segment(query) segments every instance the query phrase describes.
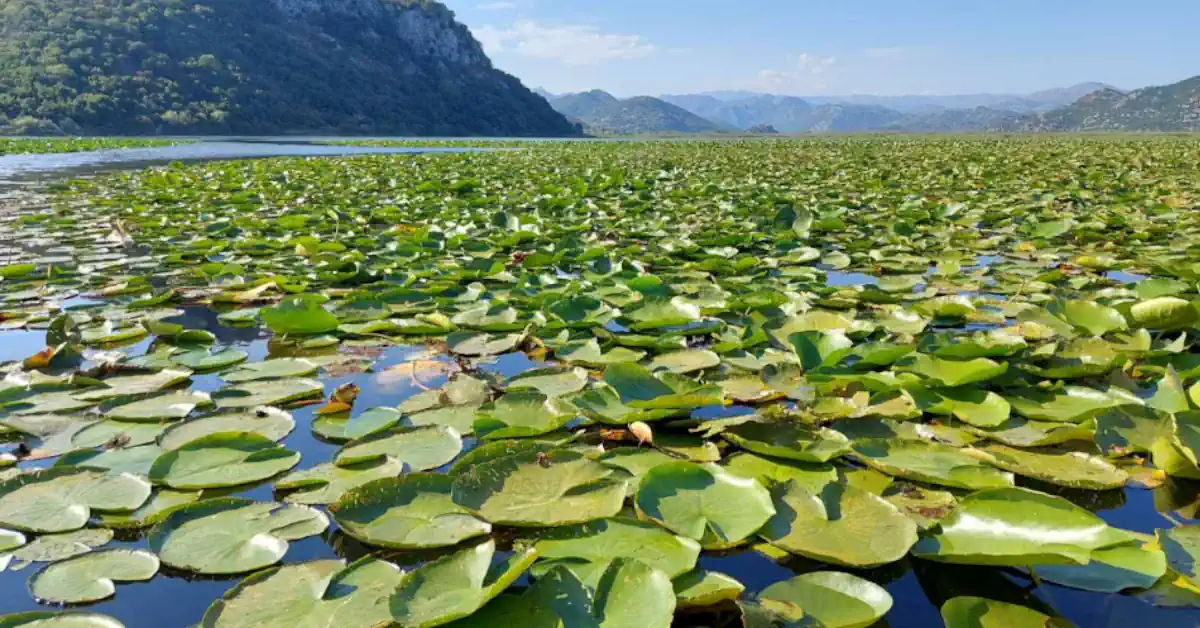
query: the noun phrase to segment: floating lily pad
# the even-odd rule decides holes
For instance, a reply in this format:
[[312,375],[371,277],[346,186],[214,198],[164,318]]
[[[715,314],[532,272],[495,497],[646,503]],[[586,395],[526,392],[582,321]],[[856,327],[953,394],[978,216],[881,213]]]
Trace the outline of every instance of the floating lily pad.
[[1036,574],[1044,580],[1075,588],[1106,593],[1117,593],[1126,589],[1149,589],[1166,573],[1167,561],[1162,550],[1146,545],[1132,543],[1093,551],[1087,565],[1044,565],[1035,568]]
[[501,564],[492,566],[496,546],[491,540],[421,566],[404,579],[389,601],[393,622],[408,626],[436,626],[470,615],[502,592],[522,574],[537,557],[533,550],[518,551]]
[[32,628],[124,628],[124,624],[106,615],[94,613],[75,611],[34,611],[0,616],[0,627],[7,628],[27,627]]
[[288,542],[319,534],[327,528],[329,522],[321,512],[306,506],[266,503],[237,498],[207,499],[172,511],[150,530],[148,537],[149,546],[167,566],[181,570],[214,575],[243,573],[272,565],[281,559],[288,549]]
[[204,437],[223,432],[247,432],[254,433],[275,441],[279,441],[286,437],[295,427],[295,421],[289,413],[270,408],[266,408],[256,411],[234,414],[221,414],[192,420],[176,424],[166,429],[158,439],[159,446],[168,451],[180,448],[188,442]]
[[979,489],[1009,486],[1013,485],[1013,475],[992,465],[986,453],[975,455],[958,448],[937,443],[909,440],[868,439],[854,442],[854,450],[862,461],[873,469],[898,477],[958,488]]
[[219,432],[197,438],[163,454],[154,462],[148,474],[152,482],[178,490],[189,490],[244,485],[269,478],[292,468],[300,462],[300,454],[287,450],[271,439],[254,432]]
[[721,433],[723,438],[749,451],[761,454],[805,462],[821,463],[851,452],[850,441],[841,433],[831,429],[814,427],[795,421],[786,421],[777,423],[755,422],[748,422],[728,428]]
[[132,511],[142,505],[150,496],[151,486],[146,480],[129,474],[109,474],[102,471],[63,467],[55,469],[28,473],[0,482],[0,525],[17,530],[41,533],[67,532],[82,528],[88,521],[93,511],[106,512]]
[[397,549],[420,549],[451,546],[471,538],[487,534],[491,531],[491,525],[466,508],[455,503],[451,496],[453,479],[446,475],[425,473],[410,473],[403,476],[372,481],[346,492],[328,509],[338,526],[349,535],[371,545]]
[[533,574],[538,577],[559,566],[565,567],[586,583],[593,582],[614,559],[623,558],[635,559],[665,573],[673,578],[691,570],[695,565],[701,549],[696,541],[676,535],[656,525],[629,519],[616,518],[600,520],[574,526],[557,528],[539,537],[534,546],[539,556],[539,562],[534,565]]
[[92,602],[108,598],[115,594],[115,581],[127,582],[149,580],[158,572],[159,560],[153,553],[136,549],[113,549],[87,553],[51,564],[30,579],[30,589],[35,598],[55,603],[72,604]]
[[762,527],[775,513],[770,494],[756,480],[731,475],[719,466],[679,461],[654,467],[642,479],[634,501],[639,514],[660,523],[676,533],[700,542],[705,548],[716,549],[735,546]]
[[160,488],[155,490],[150,499],[137,509],[131,512],[104,512],[95,514],[94,518],[99,525],[114,529],[137,529],[149,527],[157,523],[171,511],[179,507],[200,501],[202,497],[202,491],[179,491],[171,489]]
[[976,597],[964,596],[950,599],[941,607],[941,614],[947,628],[1070,628],[1071,624],[1065,620],[1051,617],[1028,607]]
[[541,369],[519,375],[508,380],[505,385],[505,390],[509,392],[522,391],[536,391],[550,398],[576,393],[583,389],[589,381],[588,373],[583,369],[576,368],[563,370],[557,369]]
[[457,431],[450,427],[434,426],[425,426],[410,428],[394,428],[348,443],[335,456],[334,463],[340,466],[351,465],[387,457],[395,459],[413,471],[422,471],[437,468],[452,461],[462,449],[462,440]]
[[15,561],[9,568],[13,570],[19,570],[34,562],[54,562],[87,553],[110,542],[114,536],[113,530],[105,529],[83,529],[56,534],[44,534],[8,554]]
[[557,430],[576,417],[578,411],[570,404],[537,391],[520,391],[508,393],[496,401],[480,407],[474,425],[474,432],[483,439],[518,438],[537,436]]
[[1101,458],[1077,452],[1030,451],[994,444],[983,448],[992,458],[991,464],[1019,475],[1070,488],[1081,488],[1091,490],[1110,490],[1124,487],[1129,478],[1128,474]]
[[674,579],[673,584],[676,596],[676,608],[688,608],[712,606],[723,602],[735,600],[744,592],[745,586],[740,582],[724,573],[699,569],[695,569]]
[[203,349],[182,352],[171,356],[172,362],[198,372],[212,371],[217,370],[238,364],[248,359],[249,353],[239,349],[228,348],[213,354]]
[[770,585],[759,594],[760,603],[769,608],[798,609],[803,613],[797,619],[808,617],[815,619],[819,626],[830,628],[864,628],[875,623],[891,609],[893,601],[885,589],[869,581],[846,573],[825,571],[809,573]]
[[220,375],[223,380],[232,384],[253,381],[299,377],[305,377],[311,375],[317,371],[319,367],[315,362],[302,358],[278,358],[264,361],[245,364],[234,370]]
[[146,477],[153,463],[164,452],[159,446],[151,444],[134,447],[118,447],[109,449],[93,450],[78,450],[61,456],[54,466],[58,467],[74,465],[107,470],[111,472],[126,473]]
[[91,401],[101,401],[123,397],[133,397],[150,394],[176,386],[189,380],[192,374],[191,370],[173,369],[165,369],[155,373],[144,375],[128,375],[112,377],[101,381],[105,388],[79,392],[74,395],[76,399]]
[[278,334],[315,335],[337,330],[339,323],[337,318],[321,305],[329,299],[313,295],[297,295],[288,297],[275,306],[261,310],[259,316],[265,324]]
[[325,386],[318,381],[309,379],[290,379],[245,382],[221,391],[221,395],[215,400],[220,408],[250,409],[261,406],[278,406],[298,400],[321,396]]
[[404,470],[403,462],[391,457],[384,457],[352,465],[338,466],[331,463],[323,463],[309,469],[293,472],[275,481],[274,485],[277,491],[288,491],[283,500],[288,502],[312,505],[333,503],[348,491],[377,479],[399,476]]
[[137,421],[159,421],[185,418],[197,408],[212,405],[212,399],[208,394],[197,392],[183,392],[179,393],[170,393],[115,407],[104,414],[106,418],[112,420]]

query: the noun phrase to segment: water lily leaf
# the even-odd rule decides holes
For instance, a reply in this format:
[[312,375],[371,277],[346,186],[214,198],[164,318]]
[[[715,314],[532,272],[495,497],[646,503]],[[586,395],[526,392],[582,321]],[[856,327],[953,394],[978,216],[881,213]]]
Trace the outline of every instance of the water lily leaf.
[[760,422],[749,422],[727,428],[720,434],[723,438],[742,448],[755,453],[805,462],[825,462],[851,452],[850,441],[842,433],[826,428],[813,427],[794,420],[774,423]]
[[70,436],[70,446],[66,449],[91,448],[121,443],[128,447],[134,447],[154,443],[170,424],[106,420],[98,422],[90,423]]
[[385,407],[370,408],[354,417],[346,417],[342,415],[323,415],[316,418],[312,424],[313,432],[328,440],[336,442],[344,442],[365,437],[388,429],[399,424],[403,418],[403,414],[399,410]]
[[910,519],[923,531],[935,527],[958,503],[954,494],[948,491],[932,490],[905,483],[896,483],[885,488],[880,494],[884,499],[896,507]]
[[336,317],[322,306],[329,299],[316,295],[295,295],[284,298],[278,305],[263,309],[258,314],[263,322],[277,334],[314,335],[335,331],[340,323]]
[[715,549],[735,546],[759,529],[775,512],[769,492],[755,480],[732,475],[717,465],[679,461],[654,467],[643,477],[634,501],[638,514],[660,523],[676,533],[700,542],[703,547]]
[[617,519],[599,520],[573,526],[557,528],[539,537],[534,545],[540,560],[534,565],[532,575],[539,577],[560,566],[570,569],[585,583],[594,582],[593,576],[599,576],[613,560],[621,558],[635,559],[651,567],[662,571],[672,578],[690,571],[695,565],[701,549],[696,541],[678,536],[656,525],[629,519]]
[[1067,423],[1028,420],[1020,417],[1013,417],[994,428],[966,428],[973,434],[1015,447],[1030,447],[1055,445],[1077,440],[1090,440],[1093,435],[1094,423],[1090,421],[1078,425]]
[[446,475],[427,473],[410,473],[403,476],[375,480],[347,491],[328,510],[340,528],[352,537],[375,546],[397,549],[421,549],[452,546],[468,539],[491,533],[491,525],[466,508],[455,503],[451,497],[453,479]]
[[238,498],[207,499],[173,510],[148,532],[149,549],[157,553],[163,564],[176,569],[214,575],[243,573],[269,566],[279,561],[288,550],[288,542],[319,534],[327,528],[328,520],[321,512],[306,506],[259,502]]
[[918,389],[912,391],[919,408],[928,413],[942,415],[949,415],[971,425],[982,428],[992,428],[1002,425],[1009,419],[1011,406],[1000,394],[989,391],[972,388],[957,388],[955,389]]
[[724,602],[738,599],[745,590],[745,586],[740,582],[724,573],[699,569],[695,569],[674,579],[672,583],[675,591],[677,608],[683,609],[710,606]]
[[1197,560],[1200,555],[1200,525],[1188,525],[1169,529],[1161,529],[1156,531],[1156,535],[1159,545],[1165,554],[1169,567],[1183,578],[1192,589],[1200,588],[1200,564]]
[[193,350],[180,353],[171,356],[171,362],[198,372],[214,371],[238,364],[248,359],[249,353],[239,349],[228,348],[216,353],[210,353],[206,350]]
[[27,627],[32,628],[124,628],[124,624],[106,615],[101,614],[75,611],[34,611],[0,616],[0,627],[5,628]]
[[401,426],[434,427],[441,427],[453,429],[463,436],[473,435],[474,423],[478,416],[478,406],[472,406],[460,405],[443,407],[424,411],[404,417],[401,422]]
[[476,465],[455,475],[453,502],[474,510],[494,524],[521,527],[546,527],[566,525],[614,516],[621,509],[626,490],[625,481],[616,477],[613,470],[574,451],[560,449],[542,453],[529,452],[499,457]]
[[373,626],[386,624],[392,620],[387,598],[404,580],[406,573],[390,563],[368,556],[348,566],[342,560],[318,560],[281,566],[251,575],[239,583],[208,608],[201,623],[202,628],[290,628],[307,624],[333,626]]
[[147,476],[153,463],[163,452],[162,448],[153,444],[134,447],[117,447],[109,449],[95,450],[79,450],[65,454],[55,463],[54,467],[61,467],[74,465],[106,470],[118,473],[127,473],[140,476]]
[[142,581],[151,579],[158,571],[160,561],[153,553],[137,549],[111,549],[91,552],[51,564],[32,577],[29,584],[32,594],[38,599],[61,604],[74,604],[98,601],[111,597],[115,594],[115,581]]
[[793,481],[812,492],[818,492],[825,484],[837,480],[837,469],[831,464],[819,464],[762,456],[746,452],[738,452],[725,459],[722,465],[728,473],[745,478],[754,479],[766,487]]
[[398,460],[389,456],[353,465],[339,466],[329,463],[323,463],[309,469],[293,472],[275,481],[275,491],[287,491],[284,501],[294,503],[313,505],[329,504],[337,501],[344,493],[374,480],[399,476],[404,470],[404,465]]
[[1065,586],[1091,591],[1107,593],[1117,593],[1126,589],[1149,589],[1166,573],[1167,561],[1163,551],[1153,546],[1133,543],[1092,551],[1090,563],[1083,565],[1044,565],[1035,568],[1036,573],[1041,579]]
[[699,349],[687,349],[680,351],[661,354],[650,361],[648,368],[652,371],[667,371],[679,374],[688,374],[719,366],[721,362],[721,357],[711,351]]
[[160,488],[154,492],[150,499],[137,509],[131,512],[108,512],[94,513],[94,519],[98,525],[114,529],[139,529],[149,527],[157,523],[171,511],[179,507],[199,501],[202,497],[202,491],[180,491]]
[[923,354],[919,354],[900,361],[895,367],[897,371],[916,373],[926,378],[932,385],[951,388],[987,381],[1007,372],[1009,365],[1005,362],[996,362],[986,358],[978,358],[970,360],[957,360],[945,359]]
[[1106,391],[1078,386],[1068,386],[1060,390],[1051,392],[1032,389],[1023,390],[1015,394],[1004,396],[1014,411],[1027,419],[1076,423],[1080,423],[1108,409],[1122,405],[1142,405],[1141,400],[1126,391],[1114,387]]
[[336,454],[333,462],[339,466],[353,465],[386,457],[395,459],[413,471],[423,471],[437,468],[450,462],[462,451],[462,440],[455,428],[440,426],[423,426],[391,428],[348,443]]
[[496,401],[480,407],[474,425],[474,432],[482,439],[519,438],[537,436],[557,430],[576,417],[577,412],[574,407],[560,400],[547,397],[544,393],[535,391],[509,392]]
[[963,359],[1006,357],[1014,355],[1027,347],[1026,341],[1020,335],[1015,335],[1005,328],[986,332],[980,332],[967,336],[956,334],[927,334],[922,338],[920,348],[923,353],[928,353],[940,358]]
[[802,368],[807,371],[813,371],[826,367],[834,366],[842,360],[853,353],[854,343],[840,330],[832,331],[811,331],[792,334],[788,337],[788,341],[798,357]]
[[[718,385],[701,385],[691,379],[668,372],[652,373],[647,369],[635,364],[620,364],[607,367],[604,373],[604,381],[619,397],[620,403],[636,409],[656,410],[675,409],[688,409],[723,402],[723,393]],[[579,402],[577,396],[576,404],[584,408]]]
[[942,444],[911,440],[866,439],[854,442],[854,449],[863,463],[876,470],[901,478],[958,488],[979,489],[1009,486],[1013,485],[1013,475],[989,464],[987,455],[977,456],[958,448]]
[[1049,309],[1072,325],[1096,337],[1102,336],[1112,331],[1120,331],[1127,328],[1126,320],[1116,309],[1099,304],[1092,301],[1076,300],[1062,301]]
[[922,538],[913,549],[913,554],[921,558],[945,562],[1005,566],[1035,566],[1043,564],[1087,565],[1093,551],[1133,542],[1134,538],[1130,533],[1110,527],[1100,518],[1062,498],[1021,488],[1002,488],[979,491],[963,498],[957,508],[942,520],[940,528],[931,536]]
[[1095,441],[1106,454],[1113,455],[1123,455],[1140,452],[1149,453],[1157,441],[1169,431],[1169,415],[1153,408],[1139,405],[1122,405],[1098,414],[1095,419],[1096,423]]
[[1174,416],[1170,416],[1163,425],[1163,430],[1160,437],[1151,448],[1155,466],[1170,476],[1196,480],[1200,480],[1200,412],[1187,412]]
[[893,600],[886,590],[871,582],[847,573],[825,571],[810,573],[772,584],[759,594],[759,600],[769,608],[776,605],[801,609],[804,616],[817,620],[817,625],[832,628],[865,628],[874,624],[892,608]]
[[685,325],[701,319],[701,312],[699,307],[680,297],[669,298],[665,297],[652,296],[644,299],[635,307],[625,310],[623,317],[631,322],[629,326],[633,331],[642,331],[674,326]]
[[105,418],[129,421],[156,421],[186,418],[194,409],[212,405],[212,399],[207,393],[195,392],[170,393],[115,407],[105,413]]
[[448,335],[446,339],[449,350],[456,354],[473,357],[482,357],[498,355],[512,351],[525,341],[526,333],[516,333],[504,335],[495,335],[481,332],[459,331]]
[[[56,534],[45,534],[7,554],[15,561],[9,568],[13,570],[22,569],[34,562],[54,562],[87,553],[110,542],[114,537],[113,531],[106,529],[84,529]],[[6,531],[7,534],[20,534]]]
[[189,380],[192,374],[191,370],[167,369],[152,374],[117,376],[100,381],[106,386],[104,388],[76,393],[74,397],[81,400],[92,401],[102,401],[124,397],[134,397],[153,393],[176,386]]
[[80,529],[87,523],[93,511],[106,512],[132,511],[142,505],[150,496],[151,486],[146,480],[129,474],[109,474],[103,471],[64,467],[21,474],[0,483],[0,525],[16,530],[40,533],[66,532]]
[[796,481],[774,487],[771,492],[776,513],[758,532],[764,539],[785,550],[827,563],[858,568],[873,567],[897,561],[904,557],[917,539],[917,525],[892,504],[878,496],[853,486],[832,482],[813,492]]
[[1132,306],[1129,311],[1130,320],[1136,326],[1165,331],[1189,328],[1195,326],[1200,320],[1200,311],[1189,301],[1176,297],[1159,297],[1139,302]]
[[493,566],[492,562],[495,551],[495,542],[489,541],[423,565],[406,576],[389,601],[392,621],[402,626],[425,627],[441,625],[472,614],[514,582],[536,559],[536,552],[530,549],[517,552],[501,564]]
[[640,361],[645,356],[647,352],[621,347],[614,347],[606,352],[602,351],[598,339],[592,338],[580,343],[571,343],[554,349],[555,357],[564,362],[572,364],[580,364],[591,367],[602,367],[612,364]]
[[506,392],[527,391],[535,391],[552,398],[576,393],[582,390],[588,383],[588,375],[586,370],[579,368],[566,370],[554,369],[537,369],[533,371],[521,374],[508,380],[504,387]]
[[1154,395],[1146,402],[1149,407],[1171,414],[1188,411],[1190,407],[1187,394],[1184,389],[1183,384],[1175,370],[1172,366],[1168,366],[1165,375],[1157,382]]
[[313,374],[320,368],[315,362],[302,358],[278,358],[264,361],[245,364],[234,370],[220,376],[226,382],[233,384],[252,381],[298,377],[305,377]]
[[1072,624],[1064,619],[1051,617],[1028,607],[976,597],[964,596],[950,599],[941,607],[941,614],[947,628],[1071,628]]
[[1032,451],[1017,449],[998,444],[991,444],[982,449],[993,457],[991,464],[1017,474],[1060,486],[1093,490],[1110,490],[1124,487],[1129,478],[1128,474],[1102,458],[1078,452]]
[[253,432],[219,432],[197,438],[163,454],[154,462],[148,474],[152,482],[179,490],[186,490],[238,486],[267,479],[292,468],[300,462],[300,454],[283,448],[272,439]]
[[254,381],[239,384],[223,390],[216,400],[218,407],[225,409],[249,409],[261,406],[279,406],[298,400],[322,396],[325,387],[321,382],[310,379],[289,379]]
[[175,424],[167,428],[158,439],[158,443],[161,448],[168,451],[180,448],[187,443],[206,436],[223,432],[249,432],[257,434],[274,441],[281,441],[295,428],[295,422],[290,413],[272,408],[262,408],[253,412],[214,415]]

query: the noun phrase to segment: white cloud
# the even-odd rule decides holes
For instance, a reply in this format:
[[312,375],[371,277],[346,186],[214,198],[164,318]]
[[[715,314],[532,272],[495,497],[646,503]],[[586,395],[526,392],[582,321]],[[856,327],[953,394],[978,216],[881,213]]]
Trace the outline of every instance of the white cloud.
[[637,35],[602,33],[595,26],[581,25],[544,26],[532,20],[522,20],[505,29],[487,25],[475,29],[474,34],[489,55],[500,53],[511,53],[536,59],[553,60],[572,66],[591,65],[617,60],[626,60],[644,58],[656,52],[656,47]]
[[754,87],[765,91],[792,92],[799,90],[821,91],[827,88],[827,78],[837,63],[836,57],[825,57],[808,53],[802,53],[794,58],[790,68],[780,69],[765,69],[759,72]]
[[502,11],[515,9],[518,6],[513,2],[500,1],[496,2],[491,2],[478,5],[474,8],[477,10],[484,11]]

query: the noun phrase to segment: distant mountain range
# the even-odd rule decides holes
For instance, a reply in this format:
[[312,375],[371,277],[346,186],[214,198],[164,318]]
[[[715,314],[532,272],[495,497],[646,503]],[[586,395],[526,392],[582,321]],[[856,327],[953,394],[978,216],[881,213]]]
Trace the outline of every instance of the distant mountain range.
[[626,134],[743,132],[753,127],[772,127],[782,133],[880,131],[915,132],[1045,131],[1165,131],[1200,130],[1200,76],[1173,85],[1146,88],[1127,93],[1102,83],[1086,83],[1025,94],[986,94],[935,96],[849,96],[795,97],[746,92],[715,92],[620,99],[600,90],[558,96],[538,90],[561,113],[579,121],[595,134]]

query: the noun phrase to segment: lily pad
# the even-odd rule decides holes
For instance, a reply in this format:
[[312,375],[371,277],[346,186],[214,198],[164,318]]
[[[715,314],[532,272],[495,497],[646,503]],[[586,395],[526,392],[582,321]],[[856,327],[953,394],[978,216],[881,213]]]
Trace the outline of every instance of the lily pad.
[[153,553],[137,549],[111,549],[91,552],[51,564],[30,579],[30,589],[35,598],[46,601],[63,604],[74,604],[98,601],[111,597],[115,594],[115,581],[129,582],[149,580],[158,572],[159,560]]
[[1017,474],[1060,486],[1093,490],[1110,490],[1124,487],[1129,478],[1128,474],[1101,458],[1078,452],[1027,451],[993,443],[982,449],[992,456],[991,464]]
[[876,470],[898,477],[957,488],[974,489],[994,488],[1013,485],[1013,475],[998,468],[991,464],[986,454],[974,455],[958,448],[937,443],[909,440],[868,439],[854,442],[854,449],[863,463]]
[[250,409],[261,406],[278,406],[298,400],[321,396],[324,391],[324,385],[317,380],[288,378],[284,379],[264,381],[253,381],[239,384],[231,388],[222,390],[216,401],[219,408],[242,409]]
[[378,479],[398,477],[404,470],[403,462],[391,457],[384,457],[352,465],[340,466],[329,463],[323,463],[309,469],[293,472],[275,481],[275,491],[286,491],[285,502],[313,505],[328,504],[338,501],[340,497],[348,491]]
[[532,550],[519,551],[499,565],[492,565],[495,548],[494,541],[489,541],[425,564],[405,577],[389,601],[392,621],[403,626],[437,626],[472,614],[514,582],[536,560],[536,552]]
[[149,531],[148,540],[150,549],[157,553],[163,564],[176,569],[211,575],[236,574],[263,568],[278,562],[288,550],[288,542],[319,534],[327,528],[328,520],[321,512],[306,506],[258,502],[237,497],[205,500],[175,509]]
[[656,525],[629,519],[616,518],[594,521],[580,525],[558,528],[539,537],[534,546],[539,556],[539,562],[534,565],[533,575],[539,577],[558,566],[567,567],[586,583],[591,582],[603,572],[611,561],[621,558],[635,559],[651,567],[662,571],[672,578],[690,571],[695,565],[701,549],[696,541],[678,536]]
[[283,440],[295,427],[295,421],[289,413],[271,408],[264,408],[257,411],[233,414],[221,414],[192,420],[176,424],[166,429],[158,439],[159,446],[168,451],[179,448],[191,441],[222,432],[245,432],[258,434],[273,441]]
[[821,626],[828,628],[865,628],[874,624],[892,608],[893,600],[886,590],[871,582],[847,573],[824,571],[809,573],[770,585],[759,594],[759,600],[769,608],[776,605],[801,609],[804,617],[812,617]]
[[755,453],[806,462],[822,463],[851,452],[850,441],[841,433],[831,429],[814,427],[795,421],[784,421],[779,423],[749,422],[730,427],[720,434],[723,438],[747,450]]
[[151,486],[146,480],[129,474],[109,474],[103,471],[63,467],[55,469],[25,473],[0,483],[0,526],[22,531],[41,533],[67,532],[80,529],[87,523],[93,511],[106,512],[132,511],[142,505],[150,496]]
[[1064,619],[1051,617],[1028,607],[976,597],[964,596],[950,599],[941,607],[941,614],[947,628],[1069,628],[1073,625]]
[[54,562],[87,553],[110,542],[114,537],[113,531],[106,529],[84,529],[56,534],[45,534],[7,554],[15,561],[9,568],[13,570],[19,570],[35,562]]
[[234,370],[220,375],[223,380],[232,384],[253,381],[299,377],[305,377],[313,374],[320,368],[315,362],[302,358],[276,358],[261,362],[257,362],[245,364]]
[[699,569],[695,569],[674,579],[672,583],[675,591],[677,608],[690,608],[711,606],[724,602],[738,599],[745,590],[745,586],[740,582],[724,573]]
[[1104,593],[1116,593],[1128,589],[1149,589],[1166,573],[1167,561],[1162,550],[1152,546],[1133,543],[1093,551],[1087,565],[1044,565],[1035,568],[1036,573],[1041,579],[1065,586]]
[[296,295],[287,297],[277,305],[260,310],[259,316],[266,325],[279,334],[313,335],[326,333],[336,330],[339,324],[338,318],[325,309],[322,304],[329,299],[314,295]]
[[105,413],[105,417],[110,420],[139,421],[159,421],[185,418],[197,408],[212,405],[212,399],[208,394],[197,392],[183,392],[179,393],[170,393],[115,407]]
[[149,474],[152,482],[179,490],[188,490],[236,486],[248,484],[269,478],[292,468],[300,462],[300,454],[285,449],[271,439],[254,432],[217,432],[188,442],[163,454],[154,462]]
[[492,526],[452,500],[453,479],[446,475],[427,473],[410,473],[403,476],[376,480],[352,489],[341,496],[329,509],[334,520],[343,531],[359,540],[376,546],[397,549],[421,549],[452,546],[468,539],[488,534]]
[[482,406],[479,410],[474,425],[474,432],[481,438],[493,440],[503,438],[520,438],[537,436],[557,430],[576,417],[578,413],[574,407],[563,401],[549,397],[540,391],[520,391],[508,393],[496,401]]
[[679,461],[654,467],[643,477],[634,501],[638,514],[658,522],[678,534],[700,542],[704,548],[714,549],[736,546],[762,527],[776,513],[769,492],[756,480],[735,476],[716,465]]
[[348,443],[335,455],[334,463],[340,466],[353,465],[386,457],[397,460],[410,470],[423,471],[436,468],[451,462],[462,450],[462,440],[457,431],[450,427],[436,426],[424,426],[411,428],[394,428]]

